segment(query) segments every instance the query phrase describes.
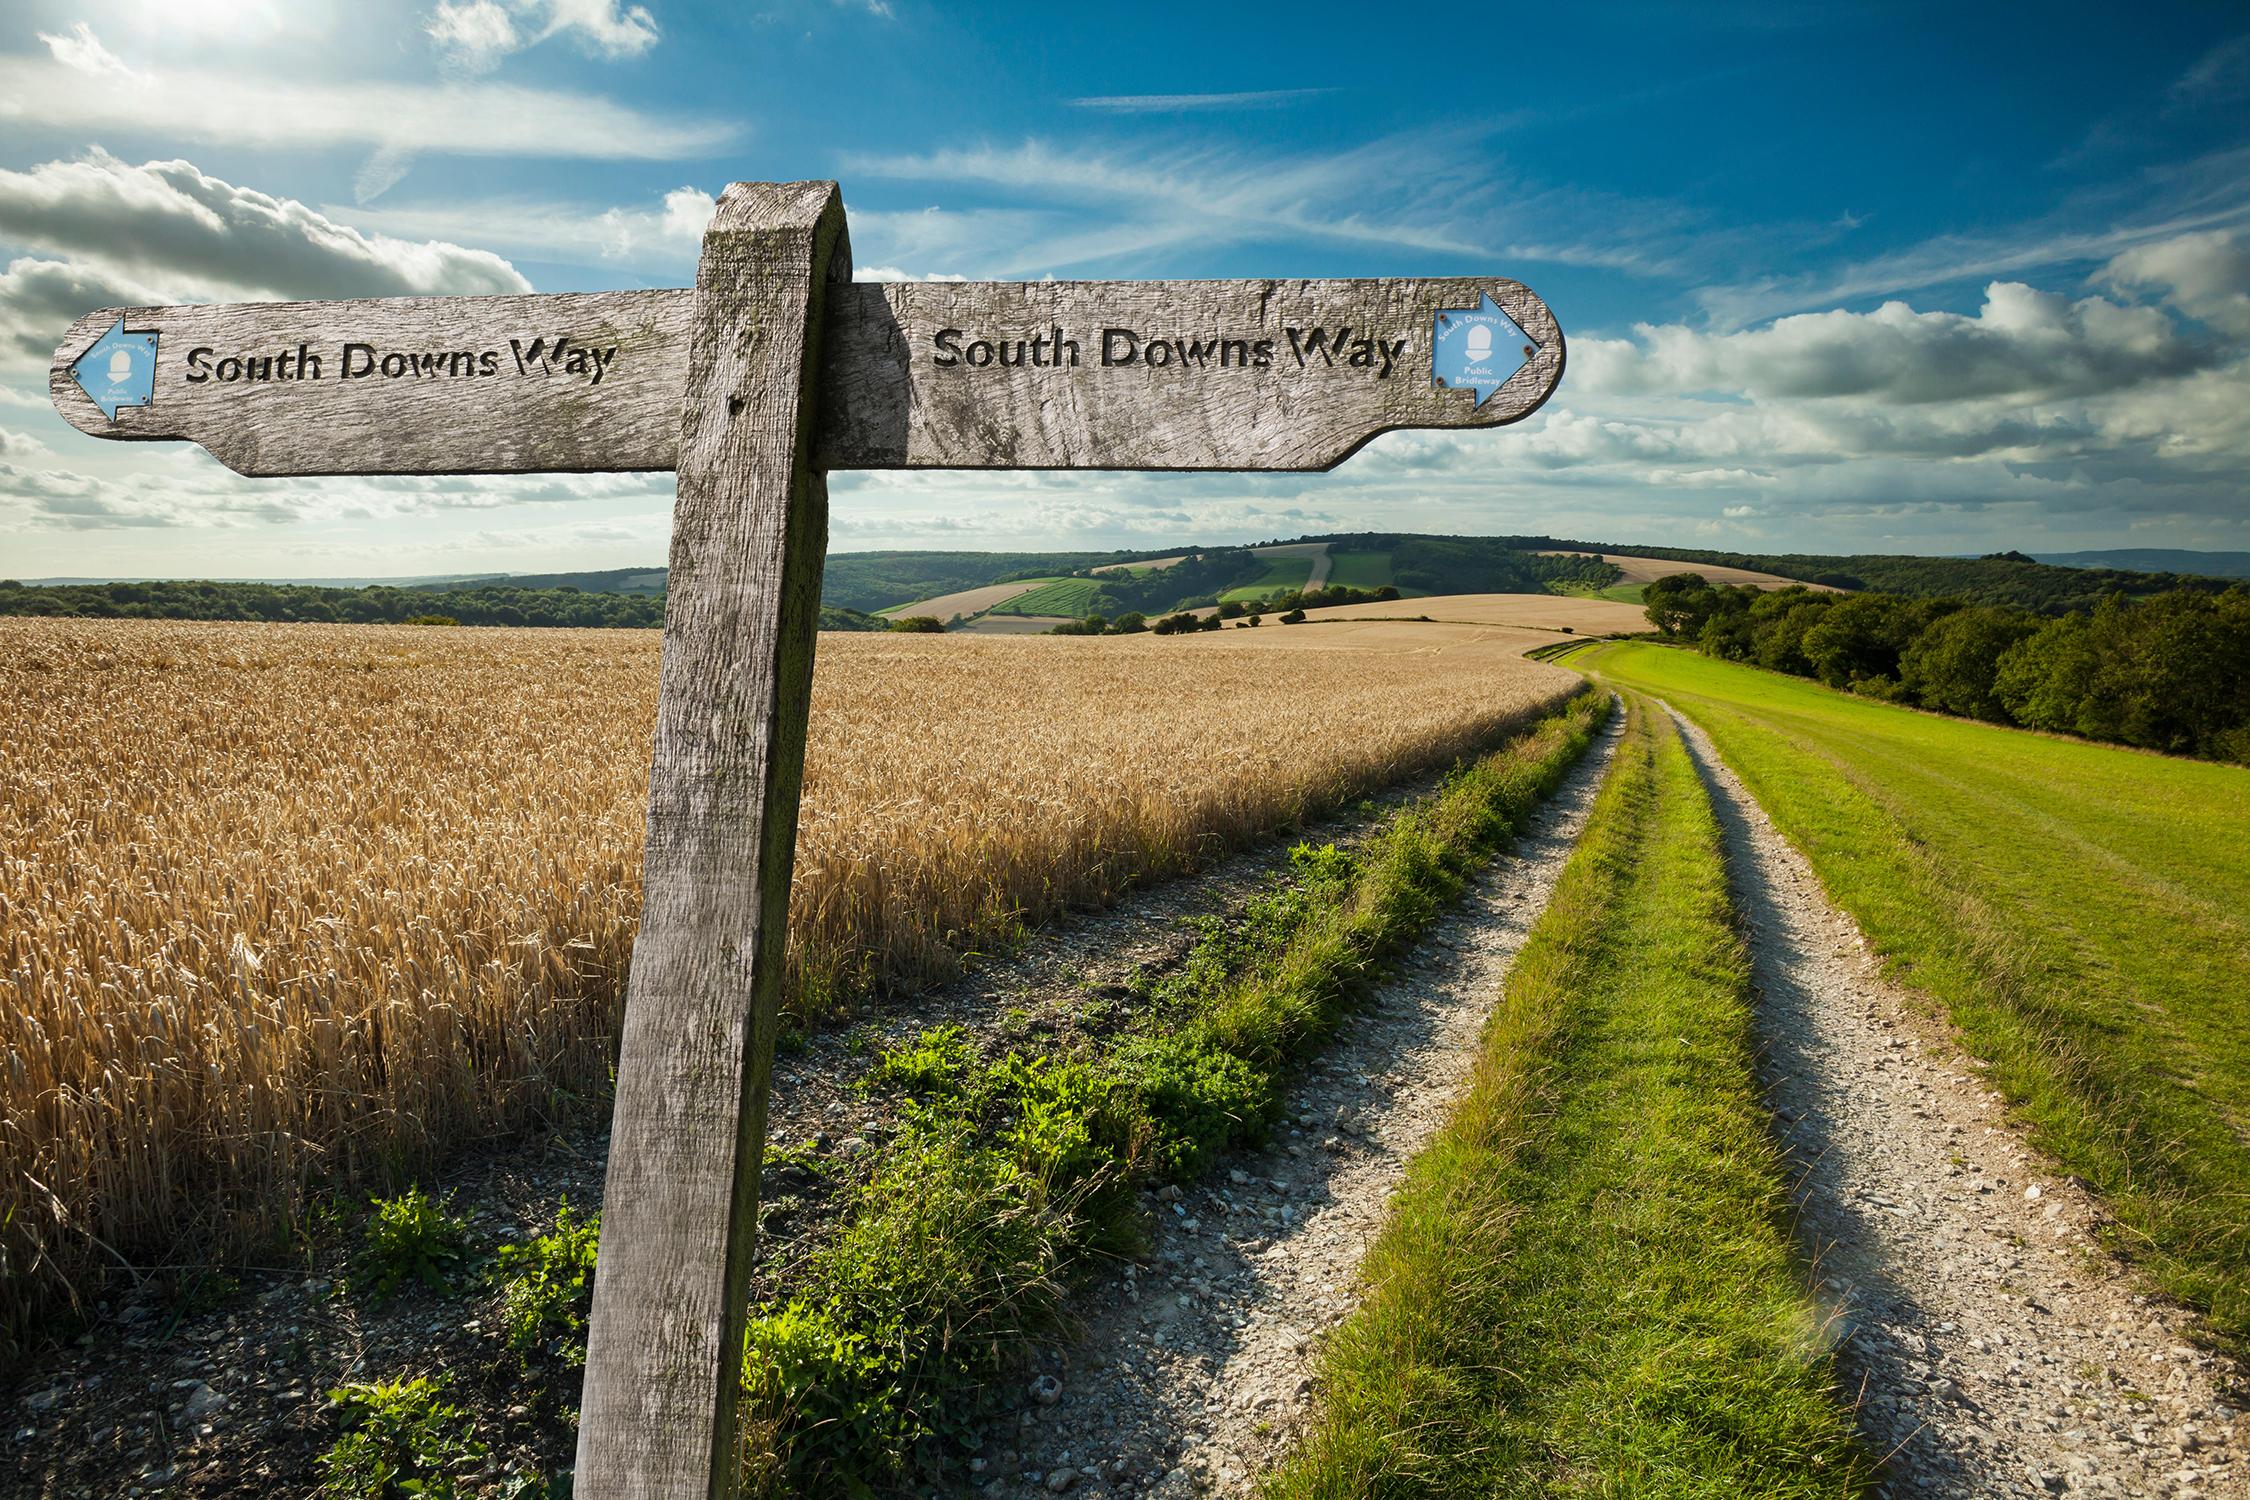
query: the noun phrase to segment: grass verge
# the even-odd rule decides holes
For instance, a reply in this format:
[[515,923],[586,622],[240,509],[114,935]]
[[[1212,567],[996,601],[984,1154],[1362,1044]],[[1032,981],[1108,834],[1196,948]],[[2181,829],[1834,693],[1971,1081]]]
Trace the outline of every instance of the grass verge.
[[2104,1193],[2118,1221],[2111,1238],[2167,1293],[2207,1312],[2207,1334],[2239,1359],[2250,1353],[2250,1007],[2250,771],[1915,712],[1768,672],[1655,645],[1613,645],[1568,658],[1569,665],[1661,694],[1708,732],[1725,759],[1902,981],[1933,997],[2046,1153]]
[[1854,1493],[1871,1471],[1830,1388],[1830,1359],[1790,1249],[1781,1165],[1766,1131],[1751,1064],[1749,962],[1733,921],[1717,823],[1670,722],[1638,702],[1586,832],[1514,966],[1481,1040],[1468,1094],[1437,1139],[1414,1163],[1361,1273],[1367,1295],[1324,1352],[1320,1404],[1297,1455],[1266,1483],[1268,1497],[1608,1493],[1811,1496]]
[[900,1124],[851,1191],[841,1231],[814,1254],[785,1297],[754,1311],[744,1372],[746,1464],[754,1488],[773,1493],[823,1492],[939,1478],[948,1455],[975,1444],[989,1395],[1031,1347],[1066,1333],[1065,1293],[1076,1272],[1135,1245],[1142,1187],[1195,1178],[1223,1151],[1258,1139],[1276,1115],[1287,1074],[1330,1034],[1388,953],[1415,937],[1508,839],[1584,751],[1608,713],[1608,695],[1590,692],[1444,783],[1354,849],[1299,847],[1290,877],[1253,902],[1239,924],[1211,924],[1182,968],[1144,989],[1134,1015],[1114,1036],[1076,1053],[979,1053],[969,1032],[942,1028],[879,1057],[868,1085],[896,1096]]

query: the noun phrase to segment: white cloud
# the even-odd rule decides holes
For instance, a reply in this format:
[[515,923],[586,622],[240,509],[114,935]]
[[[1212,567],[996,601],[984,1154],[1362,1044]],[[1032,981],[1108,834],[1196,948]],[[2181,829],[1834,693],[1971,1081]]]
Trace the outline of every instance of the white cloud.
[[1148,258],[1162,250],[1276,240],[1361,244],[1483,255],[1491,244],[1459,222],[1462,212],[1479,206],[1426,143],[1400,139],[1341,152],[1280,159],[1257,157],[1234,148],[1139,151],[1130,154],[1074,151],[1035,140],[1010,148],[983,147],[922,154],[848,157],[843,167],[849,176],[965,185],[1019,195],[1034,205],[951,213],[855,215],[855,242],[862,221],[879,236],[896,234],[901,243],[884,245],[884,259],[918,259],[914,249],[974,255],[994,274],[1033,274],[1094,262]]
[[2207,52],[2176,81],[2171,92],[2176,103],[2198,103],[2230,100],[2250,93],[2250,33],[2230,39]]
[[0,327],[19,349],[32,348],[43,361],[71,317],[105,303],[146,303],[270,297],[316,298],[528,291],[531,285],[506,261],[490,252],[441,241],[412,241],[362,233],[297,202],[226,182],[179,160],[132,165],[98,150],[79,160],[49,162],[23,172],[0,170],[0,242],[69,257],[66,261],[18,258],[0,278]]
[[1870,313],[1832,311],[1791,316],[1752,330],[1715,335],[1678,325],[1640,325],[1635,341],[1585,340],[1572,349],[1578,388],[1612,394],[1726,391],[1771,398],[1861,397],[1884,403],[1941,403],[1985,398],[2092,395],[2192,373],[2214,357],[2158,309],[2127,306],[2098,297],[2076,302],[2014,282],[1994,282],[1976,316],[1937,311],[1919,312],[1903,302],[1889,301]]
[[509,55],[557,36],[570,37],[587,53],[614,61],[642,55],[657,43],[660,34],[653,16],[644,5],[621,5],[618,0],[509,0],[505,6],[493,0],[441,0],[425,19],[424,30],[446,60],[472,72],[488,71]]
[[855,266],[853,279],[857,281],[882,283],[901,282],[966,282],[967,276],[935,272],[918,274],[893,266]]
[[155,472],[90,474],[66,467],[25,465],[3,461],[16,450],[0,455],[0,516],[13,511],[13,524],[0,523],[0,531],[88,531],[114,528],[239,529],[327,523],[389,523],[450,513],[573,507],[596,501],[665,501],[673,491],[670,475],[382,476],[247,482],[227,472],[198,450],[181,447]]
[[447,242],[362,233],[300,203],[223,181],[182,160],[132,165],[98,150],[83,159],[45,163],[23,172],[0,170],[0,242],[48,253],[14,258],[0,274],[0,363],[43,367],[72,320],[96,307],[234,299],[323,298],[529,291],[530,283],[499,255]]
[[492,0],[466,0],[466,4],[443,0],[425,19],[425,32],[447,58],[478,71],[497,64],[500,58],[524,45],[507,10]]
[[355,222],[402,238],[472,238],[510,253],[545,260],[618,263],[656,274],[691,277],[702,236],[717,206],[711,193],[685,185],[667,192],[653,207],[591,208],[573,204],[516,200],[485,200],[474,203],[423,203],[410,208],[351,211]]
[[146,82],[144,76],[126,64],[103,45],[86,22],[78,21],[64,34],[37,33],[38,39],[47,45],[56,60],[68,68],[97,77],[119,78],[136,83]]
[[2098,279],[2121,290],[2158,290],[2169,303],[2192,317],[2238,337],[2250,338],[2250,236],[2238,231],[2204,231],[2134,248],[2112,259]]
[[13,260],[0,275],[0,366],[26,371],[45,368],[69,325],[83,314],[98,307],[117,305],[152,305],[173,300],[156,289],[120,275],[73,263],[26,257]]
[[0,54],[0,125],[35,121],[45,130],[96,135],[134,134],[169,141],[203,141],[290,151],[357,145],[406,153],[607,160],[663,160],[705,155],[735,139],[739,129],[724,120],[664,120],[584,90],[556,91],[484,82],[392,82],[277,74],[256,76],[234,68],[167,67],[147,73],[137,88],[89,88],[85,71],[54,56]]
[[1073,107],[1113,113],[1165,113],[1279,107],[1334,92],[1333,88],[1309,87],[1272,90],[1191,94],[1154,94],[1082,97],[1066,101]]

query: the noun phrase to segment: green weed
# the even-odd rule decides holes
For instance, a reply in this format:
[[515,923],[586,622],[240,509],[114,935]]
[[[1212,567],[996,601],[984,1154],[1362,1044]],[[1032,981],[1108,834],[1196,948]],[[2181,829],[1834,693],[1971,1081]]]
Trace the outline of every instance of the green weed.
[[524,1242],[500,1246],[493,1257],[492,1274],[500,1290],[502,1324],[511,1347],[527,1362],[534,1354],[543,1354],[567,1370],[584,1367],[585,1340],[599,1236],[600,1215],[576,1216],[566,1199],[559,1205],[553,1230]]
[[448,1212],[450,1199],[439,1200],[415,1185],[393,1198],[371,1200],[372,1213],[363,1230],[362,1242],[351,1263],[354,1283],[378,1299],[387,1299],[411,1281],[433,1291],[444,1291],[467,1254],[467,1223]]
[[449,1380],[441,1375],[382,1383],[355,1383],[330,1391],[344,1432],[317,1460],[325,1476],[321,1493],[344,1500],[390,1500],[410,1496],[425,1500],[450,1500],[465,1493],[460,1471],[480,1467],[488,1450],[474,1435],[468,1413],[441,1400]]

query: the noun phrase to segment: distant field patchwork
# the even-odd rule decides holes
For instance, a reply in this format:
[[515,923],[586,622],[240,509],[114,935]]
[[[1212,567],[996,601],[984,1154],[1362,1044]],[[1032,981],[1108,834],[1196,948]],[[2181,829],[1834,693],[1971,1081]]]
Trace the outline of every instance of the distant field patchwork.
[[947,622],[957,616],[968,617],[983,613],[1048,580],[1029,580],[986,585],[883,609],[876,613],[886,618],[934,617]]
[[1329,584],[1359,588],[1377,588],[1395,583],[1390,551],[1370,551],[1366,552],[1332,552]]
[[1308,555],[1266,557],[1264,561],[1263,571],[1251,582],[1227,590],[1220,596],[1223,601],[1250,601],[1268,597],[1286,591],[1303,589],[1312,573],[1313,559]]
[[991,611],[997,614],[1081,618],[1096,611],[1103,585],[1098,581],[1084,578],[1061,578],[1042,582],[993,606]]

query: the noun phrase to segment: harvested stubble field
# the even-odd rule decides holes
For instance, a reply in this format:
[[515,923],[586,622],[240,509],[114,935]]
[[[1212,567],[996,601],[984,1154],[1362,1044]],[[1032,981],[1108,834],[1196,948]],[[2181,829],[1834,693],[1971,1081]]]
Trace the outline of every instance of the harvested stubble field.
[[[321,1182],[402,1178],[447,1145],[573,1108],[603,1091],[635,921],[658,646],[656,633],[10,620],[0,624],[0,1345],[112,1264],[193,1265],[269,1242]],[[794,1003],[813,1012],[865,987],[926,979],[1063,905],[1092,901],[1388,780],[1448,762],[1568,695],[1577,678],[1523,658],[1514,632],[1464,633],[1435,650],[1425,627],[1361,627],[1329,638],[1338,649],[1234,650],[1265,631],[1174,641],[830,635],[822,638],[791,923]]]

